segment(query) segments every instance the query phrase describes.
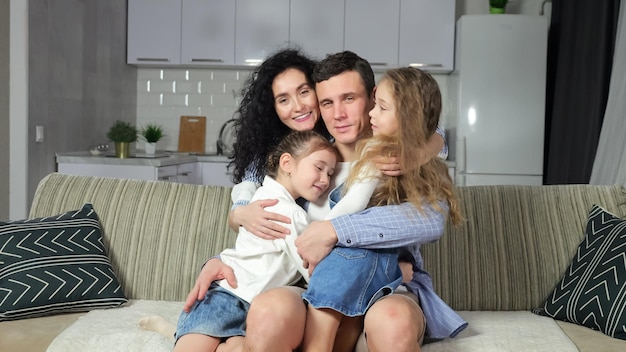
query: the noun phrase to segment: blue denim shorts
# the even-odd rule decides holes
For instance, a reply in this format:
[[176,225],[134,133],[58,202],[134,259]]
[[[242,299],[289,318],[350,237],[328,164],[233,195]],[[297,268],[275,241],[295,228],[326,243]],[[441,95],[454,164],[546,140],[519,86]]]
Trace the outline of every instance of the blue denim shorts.
[[197,301],[192,307],[189,313],[183,311],[179,317],[175,338],[177,340],[182,336],[186,334],[201,334],[221,338],[227,338],[233,336],[245,336],[246,322],[246,318],[250,304],[229,291],[214,283],[210,288],[202,301]]
[[302,294],[302,298],[311,306],[317,308],[329,308],[351,317],[364,315],[368,308],[379,299],[391,293],[400,285],[402,277],[398,262],[398,251],[394,249],[388,249],[372,250],[356,248],[335,247],[316,267],[310,279],[307,290]]

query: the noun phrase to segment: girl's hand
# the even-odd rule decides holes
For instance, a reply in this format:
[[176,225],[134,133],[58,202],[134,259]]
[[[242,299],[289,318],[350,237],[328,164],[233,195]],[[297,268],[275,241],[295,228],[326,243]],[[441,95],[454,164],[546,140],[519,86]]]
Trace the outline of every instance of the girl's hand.
[[411,263],[400,261],[399,264],[400,269],[402,273],[402,283],[407,283],[411,281],[413,276],[413,267]]
[[391,157],[379,156],[373,159],[375,167],[385,175],[390,176],[399,176],[403,174],[403,172],[398,161],[396,157]]
[[203,300],[212,282],[219,280],[226,279],[229,285],[235,288],[237,287],[237,280],[231,267],[225,264],[218,258],[212,258],[203,266],[194,286],[187,297],[184,305],[183,310],[188,313],[196,301]]
[[290,224],[291,221],[289,217],[272,212],[266,211],[264,208],[275,205],[278,201],[277,199],[267,199],[265,200],[258,200],[244,206],[240,206],[231,211],[229,215],[229,224],[232,229],[237,231],[239,226],[243,226],[248,231],[259,238],[271,240],[282,238],[291,233],[289,229],[279,224],[280,223]]

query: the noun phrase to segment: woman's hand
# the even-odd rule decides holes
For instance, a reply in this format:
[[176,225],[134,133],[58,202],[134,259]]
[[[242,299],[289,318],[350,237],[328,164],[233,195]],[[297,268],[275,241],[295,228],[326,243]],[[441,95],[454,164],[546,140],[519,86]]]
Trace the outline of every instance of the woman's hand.
[[[445,142],[444,138],[437,133],[433,133],[429,138],[423,147],[416,151],[416,155],[419,160],[420,166],[428,162],[433,158],[437,156],[439,152],[443,149]],[[399,176],[403,174],[403,171],[396,156],[391,156],[387,157],[383,156],[379,156],[373,160],[376,168],[385,175],[390,176]]]
[[379,157],[374,158],[373,161],[376,169],[380,170],[384,175],[391,176],[399,176],[403,174],[403,170],[401,168],[397,158],[395,157],[377,156]]
[[239,226],[243,226],[247,231],[260,238],[270,240],[282,238],[291,233],[289,229],[279,224],[280,223],[290,224],[291,221],[289,217],[265,210],[266,207],[272,206],[278,203],[278,199],[268,199],[264,200],[259,200],[252,202],[247,205],[237,207],[229,213],[229,224],[232,229],[237,231]]
[[204,299],[205,296],[212,282],[215,281],[225,279],[231,287],[237,288],[237,280],[231,267],[225,264],[218,258],[212,258],[203,266],[194,286],[187,297],[184,305],[183,310],[188,313],[195,302]]

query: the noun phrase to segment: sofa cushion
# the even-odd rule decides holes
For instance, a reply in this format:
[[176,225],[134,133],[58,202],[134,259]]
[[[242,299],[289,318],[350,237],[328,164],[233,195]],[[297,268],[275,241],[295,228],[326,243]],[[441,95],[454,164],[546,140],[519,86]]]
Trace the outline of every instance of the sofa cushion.
[[91,204],[85,204],[82,208],[54,216],[0,223],[0,321],[29,318],[64,312],[79,312],[99,308],[117,307],[127,301],[117,279],[103,245],[99,219]]
[[601,331],[607,335],[621,339],[626,339],[626,317],[623,313],[626,309],[626,221],[615,216],[598,205],[594,205],[589,213],[585,237],[579,245],[571,263],[550,296],[546,300],[542,308],[535,310],[536,313],[549,316],[553,318],[578,324]]

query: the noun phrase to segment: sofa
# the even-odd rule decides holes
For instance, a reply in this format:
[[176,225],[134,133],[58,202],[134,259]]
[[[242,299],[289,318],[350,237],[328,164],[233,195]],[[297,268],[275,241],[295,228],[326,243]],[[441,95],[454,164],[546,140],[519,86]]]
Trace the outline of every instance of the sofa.
[[[581,322],[572,323],[537,314],[558,288],[576,256],[580,256],[580,246],[584,241],[592,207],[596,205],[618,217],[626,216],[626,192],[621,186],[560,185],[556,186],[469,186],[457,188],[465,221],[460,227],[447,226],[443,238],[422,247],[425,268],[431,273],[435,289],[443,299],[468,321],[469,326],[455,338],[429,342],[422,351],[626,351],[626,341],[584,326]],[[98,216],[103,245],[117,283],[107,283],[108,288],[118,287],[115,308],[81,307],[90,312],[76,312],[71,308],[38,317],[0,319],[0,351],[148,351],[171,350],[171,341],[165,336],[138,328],[137,319],[146,315],[159,314],[174,323],[200,268],[207,258],[234,244],[235,233],[227,227],[227,214],[231,205],[230,188],[214,186],[68,175],[53,172],[40,181],[33,200],[28,219],[41,219],[82,208],[87,204]],[[3,279],[0,268],[0,290]]]

